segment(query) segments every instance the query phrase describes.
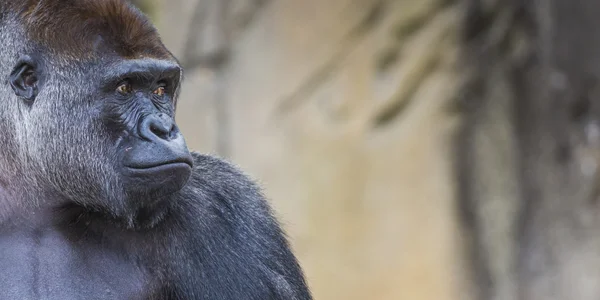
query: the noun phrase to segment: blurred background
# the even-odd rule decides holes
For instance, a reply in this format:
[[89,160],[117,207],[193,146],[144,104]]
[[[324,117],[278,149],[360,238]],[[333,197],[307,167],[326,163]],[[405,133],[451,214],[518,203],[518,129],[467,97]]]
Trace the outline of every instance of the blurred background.
[[165,43],[185,66],[186,76],[178,106],[178,122],[192,150],[225,156],[259,181],[288,233],[316,299],[451,299],[448,295],[455,293],[452,281],[456,277],[453,238],[455,230],[451,205],[452,188],[449,182],[449,133],[456,121],[444,108],[455,87],[452,70],[456,50],[455,33],[458,19],[457,6],[434,0],[390,1],[354,0],[153,0],[137,2],[154,20]]
[[600,30],[600,2],[593,0],[138,0],[134,2],[153,19],[165,43],[187,70],[178,106],[177,119],[191,149],[221,156],[235,163],[261,184],[286,230],[317,300],[378,300],[463,300],[467,299],[504,300],[600,300],[600,209],[598,205],[600,178]]

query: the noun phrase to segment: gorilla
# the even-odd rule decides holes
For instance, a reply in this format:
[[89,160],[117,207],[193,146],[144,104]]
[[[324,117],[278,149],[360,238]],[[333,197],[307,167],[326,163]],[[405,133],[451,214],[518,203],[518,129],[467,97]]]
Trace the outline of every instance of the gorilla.
[[311,298],[304,276],[286,238],[258,187],[234,166],[217,158],[190,152],[174,120],[176,102],[183,70],[162,42],[154,27],[140,11],[124,0],[0,0],[0,38],[4,41],[0,59],[2,73],[0,118],[0,299],[233,299],[271,299],[302,300]]

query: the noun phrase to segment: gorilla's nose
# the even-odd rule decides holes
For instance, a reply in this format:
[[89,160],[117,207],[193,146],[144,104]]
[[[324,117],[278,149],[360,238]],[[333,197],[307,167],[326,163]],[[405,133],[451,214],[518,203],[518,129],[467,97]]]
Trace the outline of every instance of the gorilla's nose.
[[152,142],[159,142],[170,141],[178,137],[179,131],[173,119],[167,115],[160,113],[162,114],[153,114],[147,117],[142,121],[140,125],[139,132],[140,136],[145,139]]
[[130,168],[139,169],[151,169],[159,166],[185,164],[184,173],[189,172],[189,167],[193,166],[193,160],[183,137],[175,123],[174,119],[168,115],[160,113],[156,113],[145,116],[139,123],[138,132],[139,138],[135,137],[125,140],[123,153],[124,165]]

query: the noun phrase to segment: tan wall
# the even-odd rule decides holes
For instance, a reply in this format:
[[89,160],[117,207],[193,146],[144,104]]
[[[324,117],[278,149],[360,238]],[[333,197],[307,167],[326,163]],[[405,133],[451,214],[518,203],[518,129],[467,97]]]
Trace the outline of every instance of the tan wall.
[[[456,284],[460,279],[455,241],[456,234],[450,178],[449,142],[456,121],[448,112],[447,102],[455,95],[456,79],[452,69],[456,51],[455,36],[459,7],[443,0],[410,0],[388,1],[348,0],[271,0],[254,10],[251,0],[236,0],[231,8],[235,15],[251,16],[249,23],[234,28],[232,21],[223,22],[232,30],[231,55],[225,67],[217,70],[208,66],[188,70],[178,110],[178,119],[191,147],[196,150],[215,153],[219,137],[231,160],[261,183],[289,234],[316,299],[403,299],[418,300],[463,299]],[[166,44],[181,58],[186,39],[203,28],[189,28],[197,0],[170,0],[161,2],[157,21]],[[226,118],[218,116],[219,105],[225,105]],[[208,3],[220,0],[198,0]]]

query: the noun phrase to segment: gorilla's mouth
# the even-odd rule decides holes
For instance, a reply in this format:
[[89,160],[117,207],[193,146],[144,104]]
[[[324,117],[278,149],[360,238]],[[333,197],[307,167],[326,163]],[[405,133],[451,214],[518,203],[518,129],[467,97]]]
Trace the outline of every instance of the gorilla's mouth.
[[123,179],[129,192],[136,193],[140,192],[145,193],[151,192],[155,193],[159,192],[166,195],[180,190],[186,183],[191,176],[193,165],[192,157],[183,155],[169,160],[141,160],[124,165]]
[[129,169],[139,171],[144,171],[144,170],[148,171],[161,169],[170,168],[186,167],[192,169],[193,165],[191,158],[185,157],[178,158],[171,160],[151,163],[145,162],[147,163],[140,163],[132,164],[125,166]]

